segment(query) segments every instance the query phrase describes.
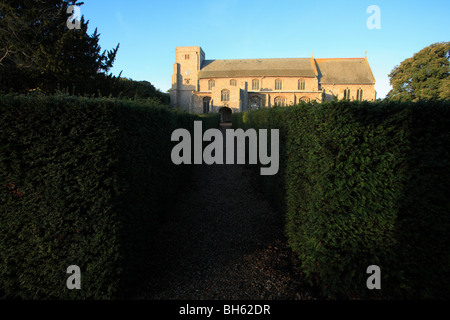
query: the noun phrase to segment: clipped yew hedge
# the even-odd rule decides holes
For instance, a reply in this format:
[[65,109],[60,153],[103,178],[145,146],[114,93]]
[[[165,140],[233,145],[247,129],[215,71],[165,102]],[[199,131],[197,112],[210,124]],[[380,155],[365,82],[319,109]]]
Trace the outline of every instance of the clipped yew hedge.
[[[92,99],[63,96],[8,96],[0,96],[0,296],[7,298],[42,299],[106,299],[123,298],[148,276],[144,268],[146,252],[157,244],[149,242],[149,236],[164,216],[166,205],[177,198],[177,190],[190,175],[191,166],[173,166],[170,156],[172,146],[171,137],[172,131],[181,127],[192,130],[194,120],[200,120],[196,115],[172,111],[153,102],[106,99]],[[81,290],[70,290],[66,288],[67,268],[72,264],[81,268]],[[217,116],[204,118],[204,129],[218,121]]]
[[[450,283],[450,201],[448,195],[450,188],[450,106],[449,102],[433,101],[415,103],[334,101],[320,104],[303,104],[286,108],[263,109],[235,115],[232,124],[246,128],[278,128],[280,132],[280,170],[278,175],[261,177],[265,189],[275,205],[286,212],[286,233],[290,245],[300,258],[305,275],[313,283],[319,284],[326,296],[350,298],[393,298],[448,299]],[[369,265],[378,265],[381,270],[381,290],[369,290],[366,286],[367,275],[366,270]]]

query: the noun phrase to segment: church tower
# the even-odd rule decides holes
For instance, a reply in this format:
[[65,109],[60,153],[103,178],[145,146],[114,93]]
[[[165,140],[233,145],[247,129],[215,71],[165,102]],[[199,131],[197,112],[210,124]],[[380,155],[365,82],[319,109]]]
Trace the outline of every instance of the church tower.
[[176,47],[176,61],[173,66],[173,68],[171,98],[171,106],[177,108],[183,109],[187,111],[192,111],[193,105],[193,92],[198,90],[199,86],[198,79],[198,72],[200,71],[202,64],[205,59],[205,54],[200,46],[191,46],[189,47]]

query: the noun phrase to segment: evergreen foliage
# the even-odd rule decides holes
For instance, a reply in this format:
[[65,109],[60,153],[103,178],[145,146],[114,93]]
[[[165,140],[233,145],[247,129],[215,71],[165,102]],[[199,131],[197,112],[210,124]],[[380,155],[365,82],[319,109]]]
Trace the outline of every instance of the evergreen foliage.
[[[201,118],[192,114],[172,111],[151,101],[80,98],[65,96],[25,96],[5,95],[0,98],[0,296],[8,298],[39,299],[102,299],[123,298],[138,285],[145,284],[145,277],[152,275],[145,272],[147,252],[156,246],[164,246],[164,243],[152,243],[149,238],[162,219],[168,219],[165,208],[177,198],[178,188],[189,179],[191,166],[175,166],[171,160],[171,133],[177,128],[193,129],[193,121],[203,119],[205,130],[219,121],[219,114]],[[82,290],[68,290],[66,268],[71,265],[79,265],[82,275]]]
[[[320,104],[302,104],[287,108],[271,108],[234,115],[233,125],[248,128],[272,128],[280,130],[280,170],[278,175],[261,177],[265,190],[275,205],[286,213],[286,233],[290,245],[300,258],[304,273],[311,282],[320,285],[324,294],[337,297],[448,299],[450,256],[448,248],[450,244],[450,202],[447,194],[450,187],[450,156],[448,148],[450,144],[450,110],[448,102],[438,101],[400,103],[389,101],[371,103],[367,102],[334,101]],[[366,286],[368,265],[377,265],[381,268],[382,290],[368,290]]]
[[[35,1],[29,0],[4,0],[0,9],[0,92],[6,93],[13,92],[24,93],[36,91],[47,94],[63,92],[67,94],[86,96],[103,96],[137,98],[157,98],[164,104],[169,105],[169,95],[156,90],[148,81],[135,81],[114,76],[108,72],[113,65],[119,48],[119,44],[111,50],[102,50],[99,44],[100,36],[96,28],[93,34],[88,33],[89,22],[81,18],[80,29],[68,29],[67,24],[68,15],[67,10],[72,1],[52,0]],[[81,7],[83,3],[75,3]]]

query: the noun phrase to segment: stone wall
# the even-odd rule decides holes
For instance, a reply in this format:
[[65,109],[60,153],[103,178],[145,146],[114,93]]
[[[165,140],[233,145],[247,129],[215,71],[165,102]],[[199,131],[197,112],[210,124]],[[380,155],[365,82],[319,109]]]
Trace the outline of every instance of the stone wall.
[[[226,78],[204,79],[199,79],[199,91],[203,92],[210,91],[208,84],[210,80],[214,80],[215,86],[223,88],[230,88],[234,87],[230,84],[231,80],[236,80],[236,86],[238,86],[243,90],[245,81],[248,85],[248,91],[275,91],[275,80],[282,80],[282,91],[298,91],[299,89],[298,84],[300,79],[301,80],[305,81],[305,89],[302,91],[318,91],[318,82],[317,78],[303,77],[239,77],[237,78]],[[259,84],[258,89],[253,89],[253,80],[258,80]]]
[[349,88],[350,92],[350,100],[357,100],[357,90],[362,88],[362,100],[372,101],[376,101],[376,92],[373,84],[321,84],[321,88],[325,90],[324,101],[332,101],[335,95],[339,99],[344,99],[344,90]]

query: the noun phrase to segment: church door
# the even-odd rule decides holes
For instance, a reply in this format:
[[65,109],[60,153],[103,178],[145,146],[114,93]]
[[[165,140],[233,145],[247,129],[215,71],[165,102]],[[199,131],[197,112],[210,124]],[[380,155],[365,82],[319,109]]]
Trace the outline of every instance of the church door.
[[211,98],[209,97],[204,97],[203,100],[203,113],[209,113],[210,108],[210,104]]
[[230,108],[226,107],[223,107],[219,109],[219,113],[221,114],[221,122],[231,122],[232,120],[232,110]]

